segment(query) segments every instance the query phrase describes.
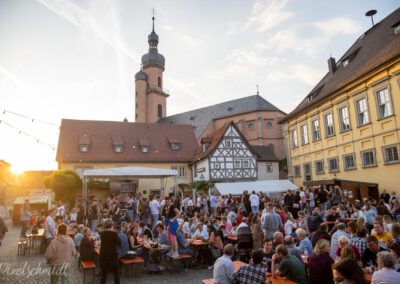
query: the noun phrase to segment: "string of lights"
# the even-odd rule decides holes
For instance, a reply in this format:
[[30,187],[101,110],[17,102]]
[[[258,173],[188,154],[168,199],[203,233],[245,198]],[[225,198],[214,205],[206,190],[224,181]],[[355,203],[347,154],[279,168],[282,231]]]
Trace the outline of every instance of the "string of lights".
[[60,126],[53,123],[49,122],[39,119],[31,117],[26,115],[11,111],[5,109],[1,112],[3,112],[3,115],[10,114],[21,117],[25,119],[30,120],[32,122],[38,122],[49,125],[55,127],[59,129]]
[[39,144],[42,144],[51,148],[52,148],[53,152],[55,150],[55,146],[48,143],[29,133],[23,130],[22,130],[8,122],[3,119],[0,119],[0,124],[2,124],[6,125],[11,128],[15,130],[18,134],[23,135],[30,138],[35,141]]

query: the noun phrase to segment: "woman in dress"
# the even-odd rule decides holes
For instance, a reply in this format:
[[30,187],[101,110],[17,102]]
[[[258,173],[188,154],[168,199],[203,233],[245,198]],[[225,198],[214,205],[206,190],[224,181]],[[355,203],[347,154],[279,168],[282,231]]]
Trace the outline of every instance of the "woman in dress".
[[257,213],[257,215],[253,215],[251,221],[251,227],[253,238],[253,248],[254,250],[258,250],[262,248],[263,234],[260,223],[260,217]]
[[308,259],[308,268],[309,284],[318,284],[320,283],[333,284],[332,266],[335,261],[329,256],[330,248],[330,242],[324,239],[320,239],[316,244],[312,253]]

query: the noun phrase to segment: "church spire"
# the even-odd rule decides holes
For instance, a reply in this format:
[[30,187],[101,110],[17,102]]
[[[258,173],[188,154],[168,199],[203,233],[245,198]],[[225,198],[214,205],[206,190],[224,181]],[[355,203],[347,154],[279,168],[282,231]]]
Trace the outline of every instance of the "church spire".
[[155,11],[153,7],[152,11],[153,15],[152,19],[153,23],[152,24],[152,31],[149,35],[148,37],[149,49],[150,53],[152,51],[157,51],[157,48],[159,40],[158,35],[156,34],[154,26],[155,26],[154,21],[155,23]]

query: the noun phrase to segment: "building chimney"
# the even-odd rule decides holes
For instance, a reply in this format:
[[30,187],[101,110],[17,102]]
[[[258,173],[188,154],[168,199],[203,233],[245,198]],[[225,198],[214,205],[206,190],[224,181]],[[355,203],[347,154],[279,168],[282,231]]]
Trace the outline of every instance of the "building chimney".
[[332,75],[336,70],[336,63],[335,58],[330,57],[328,60],[329,73]]

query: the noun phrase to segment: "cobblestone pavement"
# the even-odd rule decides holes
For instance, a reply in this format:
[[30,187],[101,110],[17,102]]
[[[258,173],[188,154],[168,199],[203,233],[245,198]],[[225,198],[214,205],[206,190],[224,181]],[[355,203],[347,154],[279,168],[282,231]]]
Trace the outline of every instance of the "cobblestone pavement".
[[[10,219],[4,219],[7,225],[9,230],[4,239],[0,248],[0,283],[50,283],[50,277],[47,275],[29,275],[28,271],[32,271],[39,266],[43,268],[48,266],[43,255],[39,253],[38,244],[30,255],[23,256],[17,256],[17,243],[19,239],[20,227],[11,225]],[[121,283],[156,284],[154,283],[167,284],[187,284],[192,283],[196,284],[201,283],[202,279],[212,278],[212,270],[203,269],[199,270],[188,269],[188,271],[176,272],[171,272],[165,271],[161,274],[155,275],[139,275],[129,279],[125,276],[121,279]],[[77,269],[78,260],[74,259],[71,264],[70,283],[73,284],[83,283],[83,272]],[[86,274],[86,283],[99,283],[99,277],[95,282],[91,277],[92,274],[90,272]],[[113,276],[109,274],[107,283],[113,283]]]

